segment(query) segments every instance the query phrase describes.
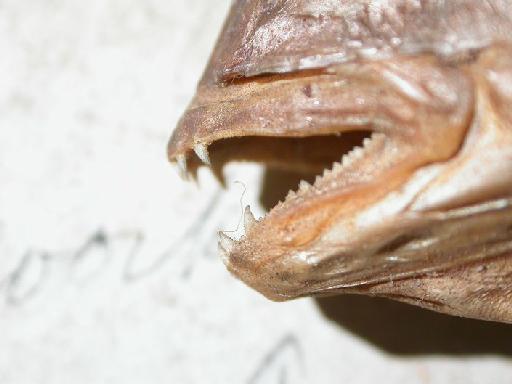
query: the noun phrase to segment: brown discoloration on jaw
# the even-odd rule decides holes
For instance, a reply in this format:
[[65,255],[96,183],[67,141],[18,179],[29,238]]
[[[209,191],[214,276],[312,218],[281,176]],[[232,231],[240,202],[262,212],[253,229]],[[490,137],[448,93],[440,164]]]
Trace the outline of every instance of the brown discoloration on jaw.
[[371,0],[355,0],[348,2],[285,0],[270,3],[253,0],[236,1],[196,94],[168,144],[169,158],[193,169],[200,165],[199,159],[209,162],[217,174],[227,161],[255,161],[278,168],[319,174],[313,185],[303,183],[257,223],[249,216],[245,236],[237,243],[222,236],[219,247],[227,268],[244,282],[274,300],[348,292],[384,296],[460,316],[512,322],[512,307],[510,303],[512,258],[512,154],[512,7],[505,1],[456,0],[452,2],[397,0],[384,3]]

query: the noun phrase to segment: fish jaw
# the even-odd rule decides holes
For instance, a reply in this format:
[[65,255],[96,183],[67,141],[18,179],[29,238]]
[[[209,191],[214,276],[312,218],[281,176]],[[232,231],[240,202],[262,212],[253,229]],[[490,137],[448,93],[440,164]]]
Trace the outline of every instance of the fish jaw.
[[232,7],[195,96],[174,133],[168,147],[169,159],[177,164],[185,178],[205,163],[222,180],[222,166],[229,161],[255,161],[270,167],[318,175],[315,181],[303,182],[264,217],[257,221],[246,208],[246,234],[237,242],[220,232],[219,249],[224,263],[235,276],[273,300],[348,292],[389,297],[455,315],[512,322],[512,202],[512,57],[511,49],[512,7],[503,0],[412,1],[394,0],[383,2],[370,0],[330,1],[279,0],[272,2],[237,0]]
[[[260,220],[246,218],[246,233],[238,242],[221,235],[219,249],[225,265],[237,277],[272,300],[286,300],[302,296],[332,294],[338,292],[367,292],[370,286],[386,286],[390,280],[405,281],[427,274],[438,273],[481,258],[492,258],[502,253],[509,238],[508,232],[501,230],[512,224],[510,197],[512,141],[510,112],[507,107],[508,88],[496,83],[496,75],[506,79],[512,62],[512,49],[496,47],[483,52],[477,62],[457,68],[448,67],[429,56],[412,59],[371,63],[356,71],[349,65],[329,69],[329,75],[320,74],[328,92],[315,82],[318,99],[318,128],[291,124],[274,132],[268,124],[251,131],[246,130],[263,116],[268,120],[281,112],[255,108],[251,119],[245,115],[245,130],[239,130],[231,115],[239,113],[242,107],[228,110],[223,121],[214,126],[205,123],[210,118],[204,117],[191,136],[186,114],[171,141],[169,154],[173,160],[184,154],[188,160],[205,158],[207,152],[209,162],[223,164],[226,158],[216,158],[215,143],[231,137],[303,137],[315,134],[330,135],[334,127],[341,133],[370,127],[373,134],[317,178],[313,185],[304,183]],[[423,98],[413,88],[426,89],[418,74],[420,67],[425,79],[437,78],[457,96],[450,105],[445,99]],[[282,91],[281,99],[297,100],[297,93],[303,94],[305,76],[268,81],[267,90],[274,87]],[[357,100],[368,109],[334,108],[330,97],[347,100]],[[239,84],[236,92],[250,95],[256,91],[254,85]],[[178,138],[184,135],[191,144],[180,146]],[[224,101],[216,99],[207,109],[214,109]],[[303,113],[304,105],[299,103],[294,113]],[[251,108],[251,97],[240,99]],[[467,241],[476,233],[480,234],[476,242]],[[340,87],[334,92],[335,86],[350,83],[350,87]],[[265,97],[255,97],[261,104],[266,102]],[[311,84],[318,79],[306,77]],[[393,68],[393,74],[382,75]],[[407,114],[406,106],[415,113]],[[343,90],[351,93],[344,98]],[[490,219],[481,221],[482,214]]]
[[506,1],[417,2],[358,0],[346,2],[288,0],[275,2],[235,1],[195,96],[174,133],[168,147],[169,160],[176,163],[185,177],[205,163],[222,180],[222,166],[229,161],[254,161],[273,167],[318,174],[314,183],[303,182],[259,221],[246,209],[246,234],[237,242],[220,232],[219,251],[228,269],[242,281],[273,300],[348,292],[385,296],[455,315],[512,322],[512,203],[512,51],[510,43],[512,9]]
[[[269,79],[262,83],[243,83],[212,91],[215,95],[200,93],[179,124],[168,147],[171,160],[186,158],[189,164],[198,160],[207,149],[213,167],[224,162],[226,158],[217,158],[215,144],[232,137],[308,138],[313,135],[329,137],[348,131],[369,130],[374,133],[358,147],[341,157],[311,185],[304,183],[280,205],[274,208],[264,220],[265,225],[258,223],[253,231],[259,243],[264,237],[270,243],[296,247],[313,241],[336,222],[372,206],[402,184],[418,169],[426,165],[450,159],[460,149],[472,118],[473,92],[473,80],[462,70],[441,66],[436,58],[429,56],[405,58],[388,62],[372,62],[365,64],[349,64],[327,69],[323,74],[290,76],[286,78]],[[308,153],[301,153],[302,161],[309,162]],[[268,251],[257,251],[258,257],[265,257]],[[198,146],[202,148],[197,156],[193,152]],[[304,95],[304,88],[309,86],[312,90]],[[221,91],[225,99],[219,99]],[[246,244],[251,241],[247,235]]]
[[[385,296],[385,289],[369,291],[369,287],[387,287],[390,281],[406,281],[443,272],[444,279],[436,276],[438,285],[445,286],[459,277],[446,272],[479,262],[492,263],[496,257],[512,252],[512,124],[509,109],[504,107],[512,94],[496,89],[493,79],[500,75],[503,80],[512,75],[512,51],[497,47],[482,54],[479,61],[465,71],[472,76],[475,96],[466,100],[474,107],[470,115],[461,145],[447,158],[417,158],[425,144],[408,147],[404,141],[394,143],[389,134],[376,133],[358,155],[339,170],[329,171],[311,187],[302,187],[258,222],[247,226],[245,236],[228,247],[220,241],[219,248],[228,269],[242,280],[271,299],[280,301],[303,296],[332,294],[342,292],[375,292]],[[391,285],[389,295],[397,295],[396,285]],[[436,303],[447,298],[436,295]],[[407,301],[408,295],[401,292],[403,301]],[[329,189],[333,183],[342,187]],[[356,173],[355,182],[348,177]],[[472,317],[483,317],[473,312]],[[377,161],[380,166],[372,168]],[[432,283],[432,292],[437,291]]]

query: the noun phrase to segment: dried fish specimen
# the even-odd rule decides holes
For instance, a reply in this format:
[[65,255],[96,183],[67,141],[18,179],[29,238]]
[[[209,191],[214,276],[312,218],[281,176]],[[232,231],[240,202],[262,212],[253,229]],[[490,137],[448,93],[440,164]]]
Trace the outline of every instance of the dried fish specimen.
[[255,220],[248,208],[245,215],[245,236],[237,242],[220,233],[219,249],[229,271],[272,300],[286,300],[304,296],[355,293],[387,297],[454,315],[512,323],[512,5],[506,0],[386,0],[241,0],[235,1],[196,94],[173,134],[168,149],[169,157],[186,173],[204,162],[217,171],[229,160],[250,160],[287,169],[319,173],[313,184],[303,182],[261,220]]

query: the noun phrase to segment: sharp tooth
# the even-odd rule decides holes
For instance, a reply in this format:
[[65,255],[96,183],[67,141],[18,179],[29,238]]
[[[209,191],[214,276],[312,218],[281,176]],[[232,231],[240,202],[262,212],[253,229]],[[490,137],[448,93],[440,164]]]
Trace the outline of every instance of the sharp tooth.
[[188,178],[187,167],[186,156],[183,154],[181,154],[176,156],[176,160],[178,168],[179,173],[182,179],[186,180]]
[[343,168],[349,165],[351,161],[350,157],[350,153],[349,153],[347,154],[346,154],[342,157],[341,162]]
[[257,222],[257,221],[254,216],[250,209],[250,206],[246,206],[245,208],[244,215],[244,222],[245,232],[247,233]]
[[365,138],[363,141],[363,147],[367,147],[372,141],[372,138]]
[[211,165],[210,159],[208,153],[207,147],[205,144],[201,143],[197,143],[194,147],[194,151],[200,160],[204,163],[208,165]]
[[286,200],[293,199],[291,198],[295,197],[295,192],[291,190],[290,189],[285,199]]
[[337,162],[333,164],[333,172],[337,172],[341,171],[343,167],[341,163],[339,162]]
[[311,187],[309,183],[303,180],[301,180],[299,184],[299,190],[303,192],[304,191],[305,191],[309,188]]
[[364,152],[364,151],[361,147],[357,147],[353,149],[352,154],[355,158],[361,158],[363,156]]
[[221,245],[219,241],[218,248],[219,252],[222,261],[227,267],[229,264],[229,254]]
[[224,232],[220,231],[218,232],[219,236],[219,242],[218,240],[219,247],[227,253],[230,254],[233,250],[237,243],[237,242],[228,236],[224,233]]
[[313,183],[318,184],[322,177],[320,176],[316,176],[315,181],[315,182]]
[[350,165],[355,159],[361,158],[364,154],[364,150],[360,147],[356,147],[350,152],[346,154],[342,157],[341,162],[342,167],[346,167]]

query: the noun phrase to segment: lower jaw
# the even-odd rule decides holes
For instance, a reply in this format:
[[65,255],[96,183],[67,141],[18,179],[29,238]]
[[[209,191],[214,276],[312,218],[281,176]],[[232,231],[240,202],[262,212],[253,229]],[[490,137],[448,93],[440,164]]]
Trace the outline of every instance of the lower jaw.
[[[416,223],[415,231],[423,231],[423,238],[420,233],[393,245],[396,249],[387,248],[386,252],[378,252],[372,255],[358,255],[357,248],[351,257],[359,261],[360,265],[337,275],[333,271],[337,264],[335,259],[330,260],[331,270],[324,267],[311,267],[311,271],[287,271],[288,279],[281,288],[277,285],[266,286],[265,274],[261,274],[261,280],[253,280],[259,274],[252,274],[252,283],[248,281],[250,285],[272,300],[282,301],[307,296],[321,296],[345,293],[367,293],[375,291],[377,286],[380,293],[384,292],[383,287],[394,287],[392,282],[403,282],[434,278],[442,276],[458,276],[458,271],[463,271],[473,267],[479,269],[483,275],[496,258],[512,254],[512,200],[508,209],[490,211],[481,215],[477,214],[458,219],[449,218],[454,212],[445,212],[447,222],[432,220],[436,213],[423,218],[424,224]],[[494,283],[499,284],[501,274],[497,274]],[[274,267],[269,266],[268,270],[278,270],[278,263]],[[512,259],[509,270],[505,275],[512,272]],[[418,248],[422,243],[430,245]],[[503,276],[506,282],[509,277]]]

